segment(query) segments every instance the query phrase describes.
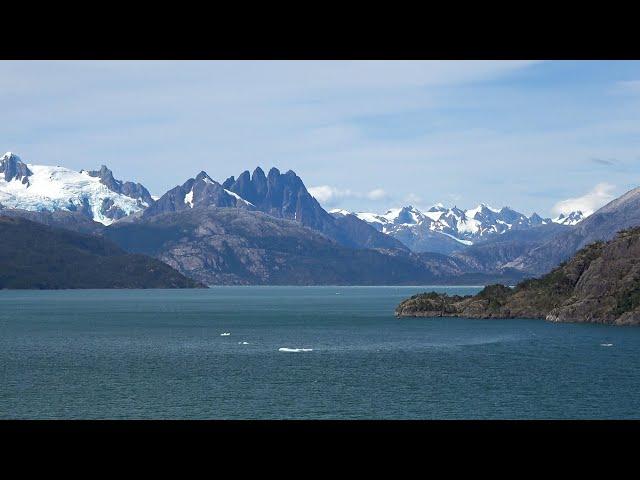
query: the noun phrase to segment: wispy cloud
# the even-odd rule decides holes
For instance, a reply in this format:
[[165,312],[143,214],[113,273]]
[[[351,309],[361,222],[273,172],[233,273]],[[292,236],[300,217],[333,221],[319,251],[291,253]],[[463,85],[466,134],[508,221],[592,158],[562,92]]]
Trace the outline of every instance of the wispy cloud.
[[574,211],[582,211],[584,215],[589,215],[613,199],[614,197],[613,193],[615,186],[604,182],[596,185],[592,190],[581,196],[560,201],[553,206],[552,211],[555,215],[564,214],[568,214]]
[[620,163],[614,159],[597,158],[593,158],[590,160],[594,163],[605,166],[616,166]]
[[404,198],[405,201],[412,204],[418,204],[422,202],[422,197],[419,196],[414,193],[408,193]]
[[628,81],[620,81],[616,82],[613,88],[613,93],[634,94],[640,94],[640,80],[632,80]]

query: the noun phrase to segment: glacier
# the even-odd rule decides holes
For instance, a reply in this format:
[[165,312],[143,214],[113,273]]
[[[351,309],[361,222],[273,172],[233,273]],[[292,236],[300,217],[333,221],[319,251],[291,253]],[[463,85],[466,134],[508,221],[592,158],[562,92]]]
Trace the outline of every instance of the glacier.
[[11,162],[26,165],[29,171],[27,182],[18,178],[7,179],[0,175],[0,203],[3,207],[34,211],[57,210],[77,211],[105,225],[109,225],[119,218],[140,212],[148,206],[147,202],[115,192],[102,183],[99,177],[89,175],[86,171],[76,171],[63,167],[25,164],[14,154],[7,152],[0,159],[0,165],[5,165]]

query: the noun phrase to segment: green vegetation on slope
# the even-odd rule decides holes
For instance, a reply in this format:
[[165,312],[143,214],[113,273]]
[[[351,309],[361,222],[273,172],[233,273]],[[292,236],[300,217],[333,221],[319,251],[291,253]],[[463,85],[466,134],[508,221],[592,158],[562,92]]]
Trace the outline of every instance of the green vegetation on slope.
[[400,303],[396,310],[396,316],[456,316],[474,318],[545,318],[552,321],[602,323],[622,325],[640,324],[640,227],[619,232],[618,236],[608,242],[594,242],[576,253],[571,259],[540,278],[523,280],[513,289],[500,285],[490,285],[474,296],[459,297],[437,294],[433,292],[416,295]]

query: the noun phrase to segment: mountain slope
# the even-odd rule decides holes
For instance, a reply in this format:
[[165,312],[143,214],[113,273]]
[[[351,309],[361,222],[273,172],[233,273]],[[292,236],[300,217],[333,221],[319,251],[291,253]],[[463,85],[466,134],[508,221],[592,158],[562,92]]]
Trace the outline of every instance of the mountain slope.
[[94,221],[88,218],[80,212],[72,212],[64,210],[50,211],[33,211],[17,209],[0,209],[0,215],[7,217],[17,218],[21,218],[52,227],[68,230],[78,233],[101,236],[105,228],[104,224]]
[[24,219],[0,216],[0,288],[58,289],[63,288],[192,288],[200,285],[196,282],[192,281],[161,262],[145,256],[128,254],[112,243],[99,238],[50,227]]
[[549,223],[526,230],[510,230],[500,235],[491,237],[468,247],[463,250],[454,252],[451,255],[465,264],[470,271],[489,273],[497,273],[510,269],[504,266],[524,254],[552,239],[568,230],[563,224]]
[[511,268],[532,274],[540,274],[546,272],[568,258],[581,248],[595,241],[605,241],[614,237],[618,231],[640,225],[640,188],[636,188],[609,203],[577,224],[568,228],[566,232],[552,238],[543,244],[532,249],[503,266],[507,268]]
[[172,266],[186,275],[208,284],[286,284],[305,285],[328,284],[404,284],[432,282],[439,278],[452,277],[463,274],[455,260],[437,255],[425,258],[400,250],[392,250],[388,253],[367,249],[354,249],[341,246],[321,234],[294,221],[273,217],[262,212],[238,209],[209,207],[158,215],[114,224],[105,230],[105,235],[126,250],[151,255]]
[[464,297],[443,295],[432,293],[417,295],[402,302],[396,309],[397,316],[457,316],[475,318],[542,318],[556,322],[579,322],[621,325],[640,325],[640,227],[621,232],[610,242],[595,242],[583,248],[567,262],[540,278],[523,281],[513,290],[501,285],[494,285],[487,287],[477,295]]
[[3,207],[33,211],[50,211],[63,210],[80,213],[86,217],[107,225],[118,219],[143,210],[153,202],[149,193],[142,185],[115,180],[110,170],[104,166],[98,171],[84,171],[77,172],[63,167],[26,164],[15,154],[8,152],[0,158],[0,203]]
[[256,209],[275,217],[292,220],[323,234],[344,246],[355,248],[408,249],[401,242],[391,237],[383,235],[365,223],[356,218],[344,220],[337,219],[322,208],[316,199],[309,193],[300,177],[290,170],[283,174],[276,168],[272,168],[266,177],[262,169],[258,166],[251,175],[248,171],[243,172],[238,178],[230,177],[223,183],[223,187],[250,202]]

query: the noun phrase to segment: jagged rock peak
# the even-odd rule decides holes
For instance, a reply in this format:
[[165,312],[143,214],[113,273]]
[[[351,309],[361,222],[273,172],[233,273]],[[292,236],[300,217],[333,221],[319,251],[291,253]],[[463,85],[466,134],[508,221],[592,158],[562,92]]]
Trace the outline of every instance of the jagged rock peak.
[[213,180],[205,171],[201,171],[195,178],[196,181],[204,180],[205,181],[213,182]]
[[86,172],[89,176],[94,177],[100,178],[101,182],[111,189],[111,190],[118,191],[120,190],[122,183],[114,178],[113,173],[107,166],[101,165],[100,169],[98,170],[89,171],[81,170],[81,172]]
[[252,175],[252,180],[254,180],[257,178],[266,178],[265,174],[261,167],[257,166],[259,167],[256,167]]
[[86,172],[89,176],[99,178],[101,183],[108,187],[111,191],[139,200],[141,206],[150,206],[154,201],[146,188],[141,184],[127,181],[125,182],[115,179],[112,170],[105,165],[101,165],[99,170],[88,171],[82,170],[82,172]]
[[269,171],[268,176],[268,178],[277,177],[278,177],[281,175],[280,171],[276,167],[272,167]]
[[236,181],[234,176],[230,176],[223,182],[222,186],[226,189],[230,189]]
[[4,177],[5,181],[9,182],[15,179],[17,180],[21,180],[23,184],[29,184],[28,177],[33,174],[24,162],[21,161],[20,157],[10,152],[6,152],[0,160],[0,173],[4,173]]

